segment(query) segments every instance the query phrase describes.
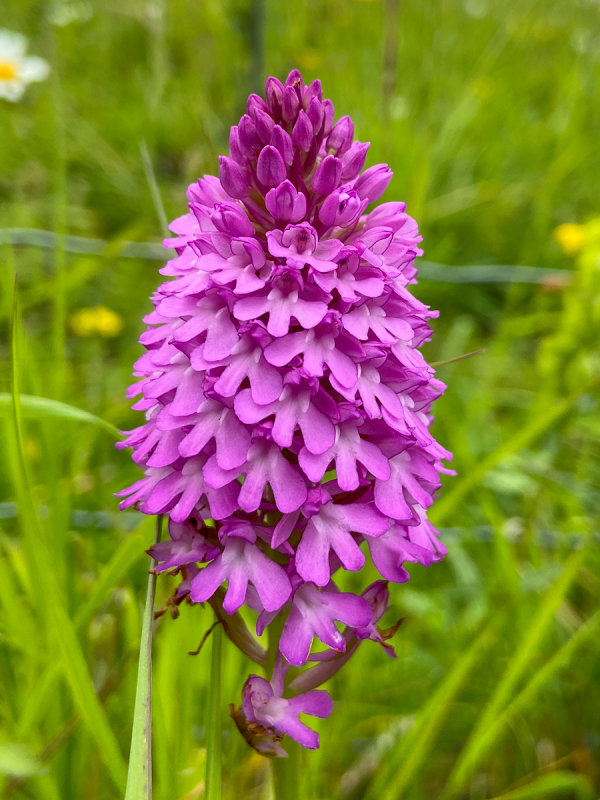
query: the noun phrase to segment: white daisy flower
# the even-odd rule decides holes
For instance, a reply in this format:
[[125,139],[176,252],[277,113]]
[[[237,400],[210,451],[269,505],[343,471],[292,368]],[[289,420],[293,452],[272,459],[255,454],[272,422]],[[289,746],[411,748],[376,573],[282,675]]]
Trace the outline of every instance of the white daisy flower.
[[27,40],[23,35],[8,30],[0,29],[0,97],[12,102],[16,102],[20,100],[26,88],[29,83],[46,79],[50,70],[48,63],[44,59],[33,56],[26,56]]

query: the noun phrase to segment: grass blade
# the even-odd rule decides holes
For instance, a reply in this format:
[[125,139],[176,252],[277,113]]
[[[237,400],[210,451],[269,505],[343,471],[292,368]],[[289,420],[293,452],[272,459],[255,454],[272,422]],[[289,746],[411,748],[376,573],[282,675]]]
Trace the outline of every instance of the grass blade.
[[[146,599],[143,617],[135,703],[126,793],[125,800],[152,800],[152,732],[151,728],[152,714],[152,628],[156,575],[150,572],[148,580]],[[160,541],[162,526],[162,516],[157,516],[155,544]]]
[[[110,433],[116,439],[122,438],[119,430],[109,422],[87,411],[65,403],[48,398],[30,395],[20,395],[19,400],[22,414],[28,416],[36,418],[52,417],[77,422],[82,422],[95,425]],[[5,410],[9,411],[13,401],[11,395],[7,393],[0,393],[0,413]]]
[[531,680],[489,727],[481,732],[477,747],[477,753],[479,758],[496,742],[516,715],[534,699],[538,692],[554,678],[563,666],[569,662],[578,648],[582,646],[597,630],[600,623],[600,610],[579,628],[573,636],[539,669]]
[[489,472],[510,455],[519,451],[528,445],[547,430],[561,417],[568,412],[581,395],[592,388],[593,384],[573,393],[562,400],[550,406],[545,413],[535,415],[528,424],[521,428],[510,438],[490,453],[475,467],[441,497],[432,510],[431,517],[434,524],[438,525],[455,511],[463,499]]
[[[93,589],[88,599],[78,610],[74,619],[74,626],[77,631],[81,630],[89,621],[97,610],[106,602],[112,589],[140,556],[146,539],[141,530],[134,533],[129,534],[102,570],[94,584]],[[23,708],[17,729],[18,737],[24,739],[28,737],[38,722],[40,711],[43,707],[46,700],[61,672],[61,664],[53,663],[46,671],[33,691],[29,695]]]
[[487,626],[458,660],[418,715],[415,725],[403,737],[394,753],[390,753],[386,758],[387,769],[379,773],[368,794],[368,798],[382,798],[382,800],[394,800],[403,796],[403,792],[425,761],[447,714],[451,711],[453,700],[469,676],[483,649],[487,648],[493,636],[494,627],[493,623]]
[[146,142],[143,139],[140,143],[140,150],[144,171],[160,226],[165,235],[169,235],[168,220],[164,206],[150,155]]
[[49,627],[49,638],[57,648],[62,660],[63,673],[82,718],[96,742],[105,763],[117,787],[121,790],[125,782],[126,769],[117,741],[110,727],[103,708],[99,701],[72,621],[69,615],[54,572],[47,566],[53,562],[46,541],[45,532],[37,515],[37,505],[32,488],[24,452],[22,419],[19,389],[19,317],[16,286],[15,287],[11,344],[12,368],[12,397],[14,430],[19,471],[15,478],[24,543],[31,566],[35,572],[35,581],[44,603],[43,607]]
[[568,793],[570,798],[576,798],[576,800],[593,800],[594,794],[589,782],[580,774],[564,771],[559,771],[542,776],[530,783],[493,798],[490,800],[547,800],[551,797]]
[[553,619],[554,614],[577,575],[588,548],[583,547],[570,556],[560,576],[544,597],[524,634],[515,653],[473,730],[449,778],[446,789],[442,795],[443,800],[455,797],[471,776],[477,764],[493,741],[486,736],[486,732],[495,722],[499,714],[507,704],[516,685],[521,678],[531,658],[535,652]]

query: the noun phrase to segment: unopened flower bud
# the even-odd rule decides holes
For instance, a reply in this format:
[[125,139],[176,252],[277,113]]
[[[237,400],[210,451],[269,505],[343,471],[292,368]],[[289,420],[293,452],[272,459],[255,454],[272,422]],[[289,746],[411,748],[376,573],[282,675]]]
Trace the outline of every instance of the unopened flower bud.
[[217,229],[232,236],[250,236],[254,235],[254,228],[248,217],[239,205],[232,203],[217,203],[211,217],[213,223]]
[[335,112],[333,104],[330,99],[325,99],[322,104],[322,108],[324,113],[323,127],[321,132],[322,136],[328,136],[332,128],[335,115]]
[[309,150],[313,140],[313,127],[309,118],[305,112],[301,110],[292,131],[292,141],[294,146],[300,150],[305,151]]
[[314,96],[307,109],[306,113],[312,125],[312,127],[316,135],[318,135],[321,129],[324,118],[324,113],[322,103]]
[[337,226],[349,227],[355,223],[364,207],[358,194],[355,190],[345,191],[340,189],[327,196],[321,207],[319,214],[319,218],[322,223],[328,227]]
[[341,177],[344,182],[355,179],[363,167],[370,144],[371,143],[362,143],[357,141],[353,143],[342,157],[343,168]]
[[268,187],[274,187],[281,183],[286,177],[286,168],[282,157],[280,153],[275,147],[268,145],[262,149],[258,158],[257,167],[257,177],[261,184]]
[[338,155],[342,155],[351,145],[354,133],[354,128],[352,120],[349,116],[344,116],[339,119],[332,129],[327,139],[326,146],[327,151],[331,152]]
[[281,126],[277,125],[272,131],[270,145],[275,146],[282,156],[285,164],[289,166],[293,161],[294,154],[292,138]]
[[248,190],[248,185],[242,169],[233,159],[225,156],[219,156],[219,177],[222,187],[231,197],[241,199],[247,196]]
[[382,196],[390,182],[393,174],[390,168],[385,164],[379,164],[371,167],[364,171],[357,179],[353,187],[361,199],[366,200],[370,203],[374,202]]
[[272,132],[275,126],[275,124],[271,116],[261,109],[257,109],[254,114],[255,127],[262,144],[268,144],[270,140]]
[[324,158],[322,162],[318,166],[312,181],[312,190],[315,195],[326,195],[333,191],[339,184],[342,173],[342,162],[336,157],[329,155]]
[[292,123],[296,119],[300,105],[300,101],[297,93],[293,87],[286,85],[283,92],[282,111],[282,115],[285,122]]
[[272,115],[276,120],[280,118],[282,105],[284,87],[281,81],[273,77],[268,77],[266,84],[266,89],[265,91],[267,104]]
[[314,98],[320,103],[322,99],[322,89],[320,80],[316,78],[309,86],[304,89],[302,98],[303,102],[303,107],[307,109]]
[[250,94],[247,101],[247,110],[249,115],[254,116],[257,111],[261,111],[269,114],[269,109],[263,98],[256,94]]
[[260,149],[262,145],[261,139],[253,121],[248,115],[244,115],[241,119],[239,125],[239,134],[240,142],[247,150],[256,151]]
[[298,222],[306,214],[306,198],[304,194],[298,192],[288,179],[275,188],[271,189],[267,194],[265,200],[266,207],[275,219],[282,222]]
[[239,165],[244,165],[246,158],[240,146],[238,126],[232,126],[230,130],[229,143],[231,156]]
[[288,75],[285,82],[286,87],[291,87],[295,89],[300,99],[302,95],[304,87],[303,80],[301,74],[298,69],[293,69]]

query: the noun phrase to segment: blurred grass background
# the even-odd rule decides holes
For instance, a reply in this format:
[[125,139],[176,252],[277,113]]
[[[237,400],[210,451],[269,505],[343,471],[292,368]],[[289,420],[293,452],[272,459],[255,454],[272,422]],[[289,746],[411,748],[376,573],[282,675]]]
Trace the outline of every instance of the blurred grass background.
[[[600,788],[599,598],[600,418],[598,411],[600,312],[600,7],[597,0],[439,0],[316,0],[288,5],[275,0],[55,0],[3,0],[2,26],[28,35],[31,51],[52,63],[51,79],[31,87],[19,105],[0,101],[1,353],[0,419],[3,447],[0,495],[0,775],[2,797],[39,800],[112,800],[123,796],[147,564],[143,551],[153,540],[153,522],[118,510],[112,493],[136,479],[136,467],[115,449],[109,426],[57,416],[24,399],[20,426],[11,418],[11,338],[14,274],[18,274],[14,377],[21,392],[67,402],[123,429],[139,424],[124,398],[150,293],[159,281],[156,259],[125,257],[124,242],[160,242],[162,232],[142,156],[144,141],[169,220],[185,211],[185,187],[203,173],[213,173],[249,91],[262,92],[267,73],[283,77],[297,65],[308,81],[319,76],[338,113],[353,116],[359,139],[372,141],[369,164],[387,160],[396,174],[385,200],[405,199],[424,234],[425,260],[447,266],[414,289],[422,300],[442,310],[426,357],[440,361],[482,347],[486,354],[439,368],[450,389],[436,407],[435,435],[454,455],[459,477],[448,479],[433,513],[451,553],[442,565],[413,569],[410,584],[394,587],[390,623],[403,616],[395,662],[368,642],[330,685],[336,708],[320,726],[322,749],[304,756],[298,789],[302,798],[387,799],[595,798]],[[189,657],[213,620],[210,609],[184,607],[180,619],[160,618],[155,639],[155,797],[159,800],[202,798],[209,652]],[[247,748],[223,708],[224,797],[270,798],[269,764]],[[223,698],[236,703],[250,665],[226,642]],[[514,265],[560,270],[532,283],[520,282]],[[99,253],[78,251],[66,234],[100,239]],[[469,283],[453,283],[468,265],[489,265],[486,283],[476,269]],[[5,233],[14,228],[53,231],[53,247],[40,247],[36,232]],[[161,577],[158,604],[163,603],[174,586]]]

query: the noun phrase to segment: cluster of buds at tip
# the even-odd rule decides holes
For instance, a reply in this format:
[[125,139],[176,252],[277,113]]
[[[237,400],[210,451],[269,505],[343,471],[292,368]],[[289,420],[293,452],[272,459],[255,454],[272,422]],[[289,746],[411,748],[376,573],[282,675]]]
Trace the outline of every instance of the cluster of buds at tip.
[[[418,349],[431,336],[428,321],[436,314],[410,294],[421,237],[403,202],[387,202],[367,213],[367,207],[381,197],[393,174],[386,164],[363,169],[369,144],[355,141],[349,116],[334,122],[334,105],[322,96],[319,80],[306,86],[296,70],[284,82],[269,77],[264,98],[250,95],[246,113],[230,133],[230,154],[219,159],[219,178],[206,176],[188,188],[189,212],[172,223],[173,236],[164,243],[177,252],[161,271],[169,279],[156,290],[141,341],[146,351],[134,366],[138,380],[128,396],[141,396],[133,407],[145,412],[145,423],[131,432],[120,446],[133,448],[133,460],[146,470],[143,478],[121,493],[123,508],[134,506],[144,513],[168,515],[170,539],[152,548],[158,571],[176,571],[183,577],[173,602],[211,603],[230,638],[259,664],[275,663],[267,678],[251,675],[242,689],[242,705],[231,712],[241,731],[260,753],[285,755],[280,743],[286,734],[310,749],[318,746],[318,735],[298,719],[301,713],[325,717],[332,711],[328,693],[317,688],[346,662],[363,640],[373,640],[394,656],[387,632],[377,626],[389,603],[388,582],[407,581],[406,561],[429,565],[446,553],[427,517],[449,454],[431,436],[431,404],[445,389]],[[339,570],[361,571],[368,553],[382,577],[359,594],[341,591],[335,581]],[[244,605],[255,611],[258,638],[268,629],[277,646],[274,660],[246,628],[237,612]],[[326,648],[312,651],[316,639]]]

